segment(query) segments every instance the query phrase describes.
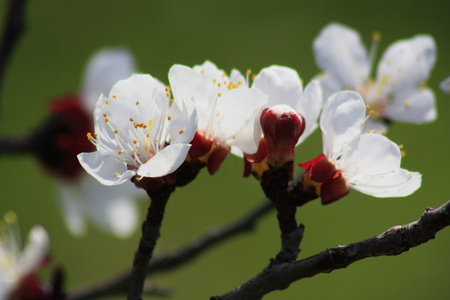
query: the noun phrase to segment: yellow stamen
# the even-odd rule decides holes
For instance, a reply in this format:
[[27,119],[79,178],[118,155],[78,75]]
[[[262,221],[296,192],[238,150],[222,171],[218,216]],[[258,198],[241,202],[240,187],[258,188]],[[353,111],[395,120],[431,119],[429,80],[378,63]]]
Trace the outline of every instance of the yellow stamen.
[[371,132],[370,131],[368,128],[366,131],[367,134]]
[[88,141],[92,141],[94,138],[90,132],[89,133],[88,131],[87,136]]
[[132,118],[129,119],[130,122],[134,122],[134,119]]
[[139,105],[141,103],[138,101],[136,101],[136,105]]
[[137,140],[135,138],[132,142],[135,144],[137,144]]
[[184,132],[185,131],[181,130],[180,129],[179,134],[183,134]]
[[120,149],[118,152],[119,155],[122,155],[123,153],[122,149],[121,151]]
[[113,95],[112,98],[116,99],[118,97],[115,95]]
[[387,133],[384,131],[385,130],[381,131],[381,135],[385,135]]
[[133,148],[133,152],[136,152],[134,153],[138,152],[138,149],[137,148]]
[[170,121],[173,119],[171,118],[173,117],[169,116],[166,118]]
[[114,130],[114,133],[117,134],[118,134],[118,129]]
[[401,156],[403,157],[407,156],[406,155],[405,151],[401,151]]
[[120,174],[116,172],[115,175],[117,177],[121,176],[120,175]]

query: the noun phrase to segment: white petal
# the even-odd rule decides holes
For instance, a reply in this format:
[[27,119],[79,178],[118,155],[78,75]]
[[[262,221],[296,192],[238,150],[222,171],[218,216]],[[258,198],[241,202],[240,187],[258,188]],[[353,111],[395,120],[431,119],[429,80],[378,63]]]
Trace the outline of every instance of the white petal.
[[385,134],[386,133],[388,129],[386,123],[375,118],[369,118],[368,121],[367,119],[363,128],[363,132],[365,132],[368,130],[372,132],[373,133],[381,133],[383,130]]
[[239,157],[243,157],[243,153],[252,154],[256,153],[258,148],[259,142],[262,136],[262,130],[261,126],[260,121],[262,110],[260,109],[255,115],[252,121],[251,121],[240,131],[235,135],[233,139],[228,142],[229,145],[232,146],[231,153]]
[[349,91],[343,91],[332,95],[327,101],[324,106],[320,121],[320,126],[322,131],[323,139],[324,154],[329,158],[336,158],[346,146],[358,137],[361,133],[362,127],[365,120],[365,105],[363,100],[358,93]]
[[189,144],[173,144],[167,146],[159,152],[148,161],[144,164],[139,167],[137,174],[144,177],[160,177],[169,174],[173,172],[185,161],[186,157],[191,145]]
[[318,121],[320,113],[322,106],[322,91],[320,85],[318,81],[312,81],[306,86],[303,97],[297,104],[296,111],[302,115],[305,119],[305,129],[299,140],[297,144],[299,144],[305,140],[318,126]]
[[324,28],[319,35],[314,41],[313,47],[317,66],[330,75],[342,88],[347,88],[358,89],[364,80],[368,78],[369,64],[366,51],[357,32],[350,28],[336,23],[332,23]]
[[108,49],[97,52],[93,55],[85,69],[81,91],[82,102],[87,112],[92,112],[95,106],[96,101],[101,94],[108,95],[112,87],[117,81],[128,78],[130,76],[135,72],[135,62],[130,52],[122,48],[117,49]]
[[106,232],[121,238],[127,237],[134,232],[138,224],[138,215],[135,198],[144,196],[143,190],[136,188],[134,184],[130,182],[125,182],[124,184],[110,187],[101,185],[98,182],[87,177],[83,177],[80,183],[80,191],[83,196],[83,199],[78,199],[78,203],[82,206],[85,216],[94,224]]
[[379,177],[377,176],[369,176],[365,181],[359,184],[355,185],[350,184],[351,187],[361,192],[372,196],[381,198],[392,197],[403,197],[408,196],[415,192],[421,185],[421,174],[414,172],[410,172],[404,169],[400,169],[395,173],[388,175]]
[[379,134],[364,134],[351,145],[349,151],[344,152],[341,158],[337,161],[338,167],[343,173],[343,175],[349,183],[357,183],[360,177],[367,175],[373,175],[382,176],[391,174],[397,172],[400,167],[401,156],[399,147],[384,136]]
[[101,183],[108,186],[114,185],[121,184],[127,181],[133,177],[136,173],[130,170],[127,170],[127,166],[124,162],[120,161],[113,157],[103,155],[96,151],[97,152],[86,153],[82,153],[77,156],[81,165],[87,172]]
[[24,249],[18,260],[18,266],[21,270],[21,276],[27,275],[37,270],[37,269],[41,264],[48,250],[50,239],[49,235],[45,228],[39,225],[32,227],[28,238],[29,242]]
[[415,123],[424,123],[433,121],[436,119],[437,115],[435,104],[435,98],[433,93],[430,89],[426,89],[422,90],[417,89],[412,91],[410,95],[395,99],[393,104],[388,106],[385,112],[385,116],[390,119],[395,121],[399,121]]
[[255,78],[253,82],[252,87],[260,90],[269,96],[267,106],[270,107],[280,104],[285,104],[295,108],[302,97],[302,85],[301,80],[297,72],[291,68],[280,66],[275,66],[275,65],[263,69]]
[[436,58],[436,46],[431,36],[421,35],[410,39],[398,41],[390,46],[383,55],[377,70],[377,83],[380,89],[382,89],[384,94],[397,93],[417,87],[428,78]]
[[441,90],[443,92],[449,95],[450,95],[450,76],[448,76],[440,82],[439,87]]
[[259,90],[255,89],[240,88],[225,92],[218,98],[216,106],[218,116],[216,121],[217,127],[217,132],[213,135],[221,140],[226,140],[231,138],[235,135],[247,125],[254,120],[254,117],[261,107],[267,103],[267,96]]
[[333,94],[337,92],[342,90],[343,87],[334,80],[333,77],[328,74],[324,73],[313,78],[314,81],[318,81],[320,84],[322,90],[323,98],[323,103],[325,103],[328,98]]
[[[86,224],[83,210],[81,202],[84,199],[77,181],[73,183],[60,180],[58,186],[59,193],[58,202],[60,206],[66,223],[69,229],[74,235],[79,236],[83,236],[86,232]],[[87,174],[83,174],[82,177],[91,177],[99,185],[103,187],[100,183]]]

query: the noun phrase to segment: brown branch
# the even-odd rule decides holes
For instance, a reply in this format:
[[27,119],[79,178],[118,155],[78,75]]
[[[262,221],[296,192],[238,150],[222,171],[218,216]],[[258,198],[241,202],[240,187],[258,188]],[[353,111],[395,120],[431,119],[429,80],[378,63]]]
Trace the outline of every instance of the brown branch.
[[24,15],[26,0],[10,0],[8,14],[7,16],[3,34],[2,39],[0,46],[0,92],[2,92],[2,88],[4,77],[6,67],[12,54],[12,52],[19,38],[23,32],[25,21]]
[[411,248],[427,242],[435,237],[435,234],[442,229],[450,225],[450,200],[438,208],[427,208],[419,220],[410,223],[402,226],[395,226],[380,234],[369,239],[343,246],[339,246],[325,250],[320,253],[305,259],[289,263],[271,264],[257,275],[242,285],[221,296],[213,297],[210,300],[239,300],[237,299],[253,300],[262,299],[263,296],[275,290],[281,290],[287,288],[291,283],[301,279],[311,277],[321,273],[329,273],[338,269],[345,268],[355,262],[365,258],[390,255],[397,255],[409,250]]
[[[266,200],[240,218],[231,222],[223,227],[210,229],[205,233],[184,246],[170,253],[161,254],[154,257],[147,269],[147,274],[155,274],[159,272],[164,272],[183,265],[190,262],[201,254],[218,244],[241,233],[250,231],[254,228],[257,221],[263,216],[274,209],[272,202]],[[127,271],[106,282],[93,286],[84,289],[73,293],[70,299],[75,300],[97,299],[98,297],[117,294],[122,294],[126,293],[129,280],[130,280],[130,272]]]

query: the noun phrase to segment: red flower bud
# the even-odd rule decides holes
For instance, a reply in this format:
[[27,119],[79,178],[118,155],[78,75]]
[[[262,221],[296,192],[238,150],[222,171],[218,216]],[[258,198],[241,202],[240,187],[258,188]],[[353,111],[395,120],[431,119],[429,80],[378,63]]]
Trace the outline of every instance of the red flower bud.
[[283,165],[288,161],[292,161],[294,158],[294,149],[299,139],[305,128],[305,119],[290,107],[286,105],[277,105],[263,111],[261,118],[261,124],[265,139],[266,139],[268,148],[268,162],[270,165],[279,167]]

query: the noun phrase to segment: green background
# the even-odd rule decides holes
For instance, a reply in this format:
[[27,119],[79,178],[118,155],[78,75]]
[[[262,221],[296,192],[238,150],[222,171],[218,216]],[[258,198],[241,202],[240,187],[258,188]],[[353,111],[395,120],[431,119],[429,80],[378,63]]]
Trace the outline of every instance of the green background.
[[[382,35],[378,56],[394,41],[421,33],[434,35],[438,48],[438,57],[428,85],[435,91],[439,115],[436,122],[424,125],[394,124],[389,133],[391,140],[405,145],[406,156],[402,167],[423,173],[422,188],[410,197],[394,199],[376,199],[354,191],[337,203],[324,207],[317,201],[301,208],[297,214],[298,220],[307,226],[299,258],[304,258],[336,245],[354,242],[371,237],[394,225],[405,224],[418,218],[427,206],[438,206],[448,200],[450,132],[450,97],[437,89],[439,81],[450,74],[450,2],[444,1],[161,1],[59,1],[29,1],[27,8],[27,30],[11,59],[1,96],[0,136],[25,134],[46,118],[49,99],[79,90],[81,72],[88,57],[97,49],[107,46],[126,46],[134,53],[141,72],[149,73],[165,82],[169,68],[176,63],[192,66],[209,59],[228,72],[233,68],[258,70],[272,64],[286,65],[296,69],[306,83],[319,71],[314,61],[311,43],[322,27],[334,20],[346,24],[360,31],[366,45],[370,45],[372,33],[378,30]],[[75,238],[68,233],[57,205],[55,180],[43,173],[38,163],[31,157],[0,157],[0,214],[12,209],[18,213],[24,232],[37,223],[45,224],[51,235],[52,265],[62,265],[67,273],[67,287],[71,290],[105,278],[130,266],[138,238],[138,233],[128,239],[119,240],[106,235],[91,226],[85,238]],[[448,228],[437,234],[436,239],[399,256],[365,259],[347,268],[294,283],[287,290],[270,294],[263,299],[448,299],[448,283],[450,272],[450,232]],[[178,189],[169,202],[157,251],[174,249],[212,226],[220,224],[239,216],[259,202],[263,196],[256,181],[251,178],[242,178],[242,161],[230,156],[215,177],[202,172],[198,179],[187,187]],[[173,288],[173,299],[203,299],[226,292],[259,272],[279,250],[279,235],[275,216],[273,212],[261,221],[253,233],[242,235],[211,250],[189,264],[169,273],[151,277],[151,282]],[[308,160],[321,153],[321,137],[318,131],[296,150],[298,163]],[[5,0],[0,3],[0,17],[3,25],[7,4]],[[142,218],[148,202],[143,200],[141,207]]]

